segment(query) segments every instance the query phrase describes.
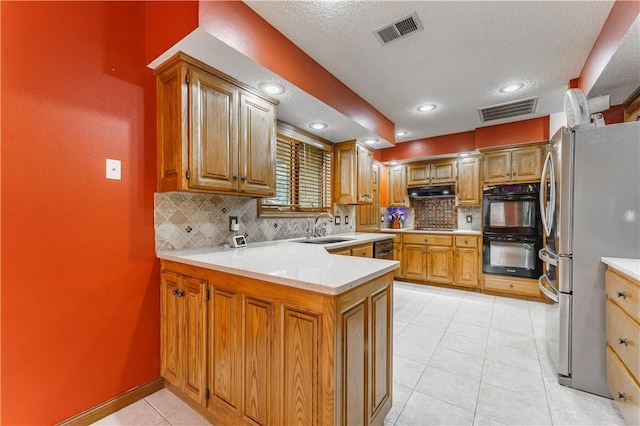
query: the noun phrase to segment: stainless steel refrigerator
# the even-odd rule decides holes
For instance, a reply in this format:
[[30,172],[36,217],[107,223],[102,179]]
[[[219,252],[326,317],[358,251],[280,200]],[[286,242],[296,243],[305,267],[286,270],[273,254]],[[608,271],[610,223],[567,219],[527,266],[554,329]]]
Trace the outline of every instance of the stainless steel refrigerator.
[[540,204],[546,243],[538,256],[546,262],[545,273],[539,280],[539,287],[554,303],[547,306],[546,319],[547,350],[561,384],[602,396],[610,397],[606,384],[605,355],[606,342],[605,329],[605,267],[600,261],[601,256],[640,258],[640,121],[599,127],[563,128],[550,140],[550,148],[544,164],[540,196]]

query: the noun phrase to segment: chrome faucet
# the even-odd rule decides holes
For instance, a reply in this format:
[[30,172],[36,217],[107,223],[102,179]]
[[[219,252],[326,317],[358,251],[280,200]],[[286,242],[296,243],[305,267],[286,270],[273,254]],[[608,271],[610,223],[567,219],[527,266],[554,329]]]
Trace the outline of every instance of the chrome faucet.
[[[329,222],[333,222],[333,215],[326,212],[322,212],[316,216],[311,235],[313,238],[323,236],[324,232],[326,232],[326,224]],[[324,217],[328,219],[324,224],[319,225],[319,220]],[[309,231],[308,234],[309,236]]]

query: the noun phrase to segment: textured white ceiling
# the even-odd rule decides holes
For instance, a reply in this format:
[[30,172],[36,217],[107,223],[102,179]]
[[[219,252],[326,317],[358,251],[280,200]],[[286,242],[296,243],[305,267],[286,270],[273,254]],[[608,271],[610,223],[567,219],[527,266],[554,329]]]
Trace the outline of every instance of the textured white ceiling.
[[[613,5],[613,1],[574,1],[568,2],[542,1],[474,2],[387,1],[247,1],[245,3],[334,75],[396,124],[396,130],[407,130],[409,134],[396,140],[403,141],[470,130],[479,127],[547,115],[563,110],[563,96],[569,80],[578,77],[586,59]],[[539,96],[536,114],[481,124],[477,108],[532,97]],[[382,47],[372,32],[376,29],[416,11],[425,29]],[[525,82],[525,88],[513,94],[501,94],[497,89],[511,82]],[[435,103],[439,107],[431,113],[418,113],[415,108],[422,103]],[[604,75],[599,87],[616,86],[617,72],[612,67],[610,81]],[[639,42],[637,38],[630,41],[630,51],[637,54]]]

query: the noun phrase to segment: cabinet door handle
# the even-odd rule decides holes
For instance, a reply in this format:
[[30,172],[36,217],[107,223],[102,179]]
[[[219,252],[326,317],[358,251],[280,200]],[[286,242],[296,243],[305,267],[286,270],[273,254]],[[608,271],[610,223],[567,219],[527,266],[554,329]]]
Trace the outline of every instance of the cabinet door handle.
[[626,394],[627,393],[622,393],[618,392],[618,396],[617,397],[618,399],[626,402],[627,399]]
[[235,174],[233,176],[233,180],[237,180],[239,179],[239,175]]
[[628,339],[624,338],[619,338],[619,344],[625,344],[623,345],[628,346]]
[[247,179],[247,176],[245,175],[241,177],[241,179],[244,183]]
[[172,294],[175,296],[179,294],[177,293],[179,293],[177,289],[173,289]]
[[624,291],[618,291],[617,293],[617,297],[623,297],[621,298],[626,299],[626,292]]

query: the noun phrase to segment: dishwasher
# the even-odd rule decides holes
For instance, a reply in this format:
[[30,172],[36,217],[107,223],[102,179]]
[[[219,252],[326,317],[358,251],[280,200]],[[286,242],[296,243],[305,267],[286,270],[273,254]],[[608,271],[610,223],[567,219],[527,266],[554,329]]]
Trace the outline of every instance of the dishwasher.
[[378,241],[373,243],[373,250],[374,252],[373,257],[375,258],[393,260],[393,239],[385,239],[387,240]]

